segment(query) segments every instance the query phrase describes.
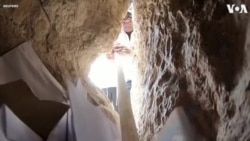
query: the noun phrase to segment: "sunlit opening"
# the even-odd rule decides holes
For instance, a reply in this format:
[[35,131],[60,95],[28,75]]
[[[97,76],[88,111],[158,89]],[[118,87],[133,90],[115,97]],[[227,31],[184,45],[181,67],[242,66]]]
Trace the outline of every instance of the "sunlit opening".
[[[102,88],[116,87],[117,85],[117,64],[118,62],[116,62],[117,60],[114,60],[108,59],[106,54],[102,54],[97,58],[91,66],[89,77],[91,80],[97,87]],[[119,61],[123,69],[126,81],[131,80],[133,76],[133,72],[132,68],[133,64],[133,57],[131,56],[123,56],[119,55]],[[118,57],[118,55],[116,55],[115,59]]]
[[[132,63],[134,43],[133,24],[133,19],[132,21],[133,15],[133,9],[132,2],[125,17],[123,18],[121,31],[117,39],[114,41],[113,46],[111,51],[104,54],[101,54],[94,62],[91,67],[89,75],[90,80],[97,86],[100,88],[104,88],[115,87],[117,86],[117,71],[116,64],[119,59],[119,62],[122,66],[124,73],[126,81],[131,80],[132,78]],[[107,54],[112,54],[111,57],[107,57]]]
[[[137,91],[139,87],[139,83],[137,83],[138,78],[137,73],[137,66],[136,62],[134,58],[135,40],[135,34],[133,31],[133,21],[134,15],[133,8],[132,3],[124,20],[123,18],[121,31],[117,39],[115,40],[111,51],[100,55],[93,63],[90,69],[89,77],[92,82],[98,87],[102,89],[102,90],[108,97],[113,104],[114,109],[116,110],[118,109],[117,100],[118,95],[116,94],[117,80],[117,65],[118,61],[122,67],[124,74],[127,88],[130,92],[130,98],[134,116],[136,123],[138,123],[139,119],[139,113],[142,101],[142,97]],[[110,53],[113,53],[113,56],[110,57]]]
[[106,54],[102,54],[97,58],[91,66],[90,73],[89,72],[89,77],[94,84],[100,88],[116,87],[117,85],[117,70],[114,61],[107,59]]

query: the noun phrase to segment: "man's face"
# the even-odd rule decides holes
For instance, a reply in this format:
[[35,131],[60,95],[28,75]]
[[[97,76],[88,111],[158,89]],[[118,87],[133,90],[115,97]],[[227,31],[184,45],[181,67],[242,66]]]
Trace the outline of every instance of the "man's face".
[[122,23],[122,27],[124,31],[125,32],[129,33],[133,31],[133,28],[132,17],[131,13],[127,13],[126,17],[123,19]]

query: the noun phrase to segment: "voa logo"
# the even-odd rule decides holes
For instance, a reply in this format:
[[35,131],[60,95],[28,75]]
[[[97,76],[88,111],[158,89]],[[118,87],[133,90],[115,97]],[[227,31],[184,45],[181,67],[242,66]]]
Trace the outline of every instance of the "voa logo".
[[248,13],[248,11],[245,4],[238,5],[234,4],[227,4],[227,8],[229,13],[233,14],[234,13],[244,13],[244,14]]

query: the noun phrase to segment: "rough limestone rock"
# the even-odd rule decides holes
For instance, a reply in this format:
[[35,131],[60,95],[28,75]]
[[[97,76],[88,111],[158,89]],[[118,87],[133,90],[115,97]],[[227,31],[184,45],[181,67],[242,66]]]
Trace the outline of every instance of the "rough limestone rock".
[[[96,0],[19,0],[0,0],[0,56],[16,47],[20,44],[28,40],[32,40],[34,49],[42,61],[48,69],[62,85],[65,78],[72,78],[79,77],[83,78],[83,83],[88,89],[90,96],[90,100],[97,105],[101,106],[109,116],[115,119],[113,111],[108,99],[104,97],[101,91],[91,84],[87,77],[91,63],[93,62],[98,53],[102,53],[111,49],[113,42],[120,32],[120,22],[126,13],[129,4],[129,0],[106,0],[104,1]],[[9,4],[18,5],[18,8],[3,8],[3,4]]]
[[[250,3],[246,0],[185,0],[149,0],[145,1],[137,0],[135,4],[135,15],[136,23],[135,27],[137,34],[136,58],[138,62],[139,72],[137,93],[132,93],[142,98],[141,117],[137,118],[138,131],[142,141],[151,141],[160,130],[175,106],[182,105],[199,133],[207,140],[229,141],[250,140],[250,131],[249,127],[250,121],[250,96],[250,55],[249,38],[250,30],[248,26],[249,19],[248,14],[229,14],[226,8],[227,3],[245,4],[250,9]],[[62,82],[65,77],[81,76],[89,94],[89,100],[97,106],[101,106],[107,115],[117,123],[117,115],[111,109],[109,102],[99,89],[92,85],[86,77],[91,63],[98,53],[104,52],[109,50],[120,29],[120,22],[128,6],[127,0],[53,0],[0,0],[0,56],[27,40],[33,40],[33,47],[45,65],[58,81]],[[19,8],[11,9],[3,8],[2,4],[18,4]]]
[[149,0],[147,1],[135,1],[136,14],[137,46],[137,52],[136,50],[140,76],[140,91],[136,94],[141,95],[142,101],[142,106],[138,125],[141,141],[152,141],[154,137],[159,131],[168,118],[169,115],[173,108],[179,105],[183,106],[194,126],[199,133],[208,141],[218,140],[219,141],[242,141],[250,140],[250,131],[249,127],[250,123],[250,81],[250,49],[249,44],[250,32],[247,39],[247,27],[249,20],[248,14],[228,14],[226,3],[245,4],[250,11],[250,3],[246,0],[231,1],[227,0],[220,0],[216,1],[212,0]]

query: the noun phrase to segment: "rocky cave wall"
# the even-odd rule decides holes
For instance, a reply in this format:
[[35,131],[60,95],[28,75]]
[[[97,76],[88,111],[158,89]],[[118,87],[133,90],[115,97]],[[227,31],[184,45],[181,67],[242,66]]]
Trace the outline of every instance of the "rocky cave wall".
[[136,58],[138,61],[140,80],[139,94],[142,98],[142,104],[138,127],[138,131],[142,141],[152,141],[163,125],[166,121],[171,111],[177,106],[183,106],[198,133],[202,135],[206,140],[231,141],[250,140],[250,105],[250,75],[249,58],[250,52],[249,41],[246,37],[249,18],[248,14],[229,14],[225,4],[246,4],[249,11],[250,2],[246,0],[231,1],[227,0],[151,0],[146,1],[138,0],[135,2],[136,30],[138,39],[137,43]]
[[[249,62],[249,42],[246,38],[247,24],[249,19],[247,14],[228,14],[225,3],[245,3],[249,7],[249,2],[245,0],[234,1],[218,0],[188,0],[184,1],[178,0],[153,0],[143,1],[135,0],[136,31],[138,40],[136,48],[136,57],[138,61],[140,90],[135,94],[141,96],[143,100],[138,130],[142,141],[151,141],[166,121],[173,108],[179,105],[183,106],[199,133],[209,140],[250,140],[248,125],[250,121],[249,108],[250,101],[249,96],[250,85]],[[120,22],[128,6],[128,1],[124,0],[89,1],[85,0],[36,0],[1,0],[0,4],[19,4],[18,8],[12,9],[0,8],[0,56],[27,40],[32,40],[34,49],[46,66],[58,81],[62,82],[64,76],[81,76],[90,94],[90,98],[95,105],[103,105],[103,108],[111,118],[115,118],[107,99],[100,94],[100,90],[91,84],[86,77],[91,63],[98,53],[109,50],[120,29]]]

